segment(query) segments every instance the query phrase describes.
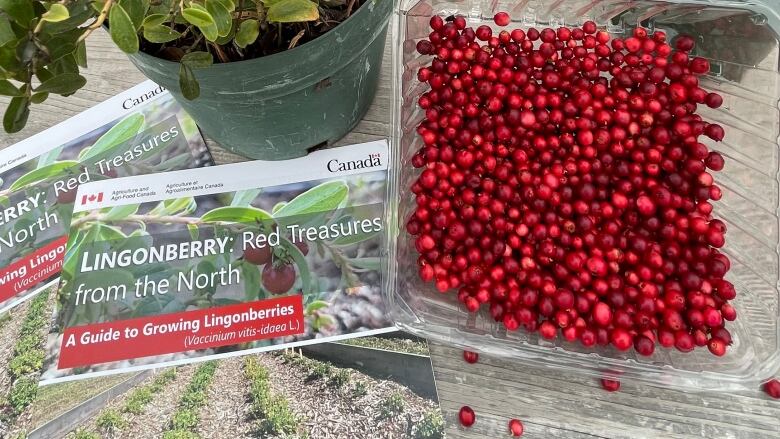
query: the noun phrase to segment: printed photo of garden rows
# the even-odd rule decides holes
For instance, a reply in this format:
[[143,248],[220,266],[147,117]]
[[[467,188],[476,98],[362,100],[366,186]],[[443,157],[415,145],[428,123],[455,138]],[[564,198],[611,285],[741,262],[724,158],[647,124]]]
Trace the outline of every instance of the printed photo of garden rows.
[[42,378],[45,384],[93,375],[179,364],[190,361],[283,347],[288,344],[385,332],[393,329],[383,302],[379,266],[385,177],[383,172],[370,172],[337,179],[297,182],[277,186],[189,197],[178,195],[180,188],[171,188],[170,199],[89,209],[74,214],[58,292],[55,320],[48,337]]
[[437,402],[432,370],[426,342],[400,333],[389,333],[378,336],[189,364],[180,366],[98,377],[37,387],[42,362],[45,336],[52,321],[49,317],[55,307],[55,292],[50,290],[0,316],[0,437],[15,439],[94,439],[103,438],[152,439],[317,438],[384,439],[396,438],[427,439],[444,438],[444,425]]

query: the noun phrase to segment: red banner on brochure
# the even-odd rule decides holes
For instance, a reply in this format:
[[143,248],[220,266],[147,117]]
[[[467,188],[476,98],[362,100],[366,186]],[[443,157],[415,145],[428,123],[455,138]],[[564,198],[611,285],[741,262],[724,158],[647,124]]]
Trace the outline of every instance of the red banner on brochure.
[[0,270],[0,302],[7,300],[19,293],[26,290],[59,273],[62,265],[67,241],[67,237],[62,237],[34,251]]
[[213,308],[79,326],[65,329],[57,369],[64,369],[137,358],[224,346],[303,333],[305,329],[303,318],[303,302],[301,294]]

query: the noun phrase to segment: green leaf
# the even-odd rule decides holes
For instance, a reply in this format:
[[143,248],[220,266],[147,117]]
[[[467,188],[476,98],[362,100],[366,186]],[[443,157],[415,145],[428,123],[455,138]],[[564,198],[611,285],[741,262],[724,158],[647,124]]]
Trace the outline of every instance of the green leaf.
[[41,168],[49,165],[55,163],[64,148],[64,145],[53,149],[45,153],[40,155],[37,162],[36,168]]
[[86,84],[86,79],[79,74],[68,73],[56,76],[44,82],[34,90],[38,93],[42,93],[44,92],[65,95],[72,94]]
[[225,36],[230,32],[232,24],[232,18],[231,13],[225,6],[225,5],[217,0],[206,0],[206,9],[211,15],[217,28],[218,36]]
[[20,61],[17,56],[16,49],[9,44],[4,47],[0,47],[0,75],[3,79],[12,78],[17,71],[24,69]]
[[193,224],[187,224],[187,228],[189,232],[190,236],[193,241],[198,240],[199,234],[199,229],[197,225]]
[[79,162],[70,160],[60,161],[51,164],[31,171],[21,176],[8,188],[13,191],[39,181],[66,174],[68,171],[77,169]]
[[160,314],[166,307],[172,303],[176,302],[174,295],[159,295],[148,296],[141,300],[139,305],[134,309],[132,315],[135,317],[143,317]]
[[16,96],[22,96],[23,94],[20,90],[9,81],[5,80],[0,80],[0,95],[15,97]]
[[379,271],[381,261],[379,257],[364,257],[362,258],[356,258],[348,260],[349,264],[355,267],[360,268],[367,270],[372,270]]
[[[72,278],[77,266],[77,260],[76,255],[80,254],[86,237],[84,233],[77,229],[75,233],[71,233],[68,238],[68,243],[66,247],[66,252],[63,261],[62,271],[65,276]],[[91,228],[87,234],[93,233],[97,233],[96,228]]]
[[169,42],[177,39],[181,36],[180,32],[170,29],[168,26],[158,25],[153,26],[149,25],[144,25],[143,32],[144,39],[150,42],[160,44]]
[[81,26],[89,20],[95,17],[95,13],[90,4],[92,2],[79,2],[69,1],[67,4],[67,8],[69,12],[69,17],[65,20],[55,23],[48,23],[44,29],[46,33],[57,34],[71,32],[81,34],[86,30]]
[[217,306],[222,306],[239,304],[243,303],[242,301],[234,299],[224,298],[216,298],[213,303]]
[[289,240],[285,237],[281,237],[280,243],[287,251],[298,267],[303,290],[304,294],[310,292],[312,284],[311,274],[305,257],[297,247]]
[[349,192],[349,188],[345,182],[340,180],[336,180],[323,183],[310,189],[296,197],[275,213],[275,218],[297,215],[303,215],[313,213],[332,211],[340,207],[347,197]]
[[240,268],[243,278],[245,298],[248,301],[256,300],[260,298],[260,292],[262,291],[261,284],[261,277],[259,267],[245,262],[241,264]]
[[179,75],[179,84],[183,97],[189,100],[194,100],[199,96],[200,92],[199,84],[191,68],[184,64],[181,64]]
[[196,26],[201,27],[205,27],[210,26],[215,24],[214,18],[211,15],[206,9],[199,5],[194,4],[190,7],[186,8],[182,11],[182,15],[187,22]]
[[237,207],[229,206],[216,208],[208,212],[201,217],[201,220],[205,222],[217,222],[219,221],[241,223],[257,223],[272,220],[271,214],[262,209],[251,207]]
[[203,34],[206,39],[211,42],[215,42],[219,38],[218,29],[216,24],[205,26],[199,26],[198,28]]
[[317,317],[313,323],[313,329],[318,330],[323,327],[328,327],[334,324],[335,323],[332,317],[328,315],[321,315]]
[[[118,286],[123,285],[129,287],[135,282],[135,277],[132,272],[126,269],[120,269],[115,268],[90,272],[78,276],[79,283],[83,283],[85,289],[106,288],[109,286]],[[99,232],[96,241],[85,241],[84,244],[88,246],[85,250],[89,249],[89,245],[102,239]],[[100,224],[92,228],[101,229]]]
[[279,210],[287,204],[288,203],[284,201],[280,201],[274,205],[272,209],[272,213],[275,215]]
[[178,4],[179,0],[156,0],[156,1],[150,3],[149,12],[153,14],[167,14],[173,9],[174,1]]
[[30,0],[0,0],[0,9],[13,19],[16,23],[25,28],[29,28],[31,21],[35,18],[35,13],[33,7],[33,2]]
[[136,204],[127,204],[129,205],[124,205],[112,207],[105,215],[104,219],[107,221],[120,220],[135,214],[138,210],[139,206]]
[[167,215],[188,214],[194,211],[198,207],[193,197],[184,197],[182,198],[170,199],[162,201],[150,211],[150,214],[161,216]]
[[63,38],[53,38],[46,42],[46,47],[49,52],[49,56],[52,61],[58,60],[70,54],[73,54],[76,50],[76,43]]
[[49,97],[49,93],[45,92],[41,93],[36,93],[32,95],[30,99],[33,104],[38,104],[42,103]]
[[41,83],[45,82],[54,77],[54,76],[50,71],[45,68],[41,68],[37,70],[35,74]]
[[341,236],[331,243],[335,245],[342,246],[350,245],[365,241],[370,239],[376,236],[380,232],[371,232],[367,233],[355,233],[348,235]]
[[244,190],[236,191],[232,199],[230,206],[239,207],[249,206],[254,199],[261,193],[262,189],[250,189]]
[[329,303],[325,301],[319,300],[315,300],[307,306],[305,310],[305,314],[308,315],[312,314],[314,312],[327,307],[329,306]]
[[152,168],[154,172],[162,172],[179,169],[188,168],[187,164],[191,163],[192,156],[188,154],[180,154],[172,157],[153,166]]
[[229,12],[231,12],[235,11],[236,7],[235,3],[231,0],[212,0],[218,2],[222,4]]
[[259,35],[259,23],[257,20],[253,20],[249,19],[251,20],[246,20],[241,23],[235,37],[235,42],[239,47],[244,48],[249,45],[255,42]]
[[225,46],[231,44],[234,40],[237,29],[237,21],[231,21],[231,28],[227,35],[223,36],[220,36],[213,42],[221,46]]
[[86,42],[87,41],[83,40],[78,43],[74,55],[77,63],[79,67],[87,68],[88,66],[87,59]]
[[309,0],[283,0],[269,7],[267,13],[267,20],[271,22],[287,23],[296,22],[304,22],[317,20],[319,17],[319,11],[316,3]]
[[144,114],[135,113],[128,116],[116,124],[98,139],[90,148],[89,152],[82,157],[79,157],[79,161],[85,162],[92,158],[97,156],[128,140],[133,138],[137,135],[144,123],[145,119]]
[[152,14],[145,17],[141,25],[145,27],[148,26],[156,26],[161,25],[165,22],[168,17],[168,14]]
[[13,31],[9,19],[4,16],[0,16],[0,47],[4,46],[10,42],[15,41],[17,37]]
[[143,0],[120,0],[119,3],[127,13],[136,30],[140,29],[144,19],[146,12],[146,8],[148,8],[148,2],[144,2]]
[[50,67],[50,71],[56,76],[64,74],[78,74],[79,70],[78,65],[73,54],[69,54],[62,57],[53,63]]
[[103,241],[122,240],[126,239],[127,237],[121,230],[115,227],[101,224],[99,233],[99,240]]
[[13,133],[20,131],[26,124],[29,114],[30,100],[22,95],[21,97],[13,97],[8,105],[3,118],[3,126],[6,132]]
[[197,51],[185,54],[182,58],[180,62],[191,68],[205,68],[211,66],[213,63],[213,58],[211,54],[207,52]]
[[114,4],[111,8],[109,15],[110,32],[112,40],[121,50],[127,53],[136,53],[139,48],[139,42],[135,26],[129,15],[120,4]]
[[54,23],[63,21],[69,18],[70,14],[68,10],[64,5],[57,3],[53,3],[48,11],[41,16],[41,20]]

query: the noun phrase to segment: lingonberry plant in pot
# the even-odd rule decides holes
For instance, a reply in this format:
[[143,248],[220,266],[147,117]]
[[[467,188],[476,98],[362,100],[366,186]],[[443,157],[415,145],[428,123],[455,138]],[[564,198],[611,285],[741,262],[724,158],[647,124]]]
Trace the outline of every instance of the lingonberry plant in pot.
[[78,70],[87,66],[87,37],[103,25],[115,43],[146,76],[168,89],[197,122],[205,134],[236,153],[258,159],[282,159],[305,155],[310,148],[333,142],[345,134],[363,117],[375,94],[392,0],[151,0],[0,0],[0,95],[11,96],[2,121],[6,132],[17,132],[25,126],[32,104],[43,102],[51,94],[69,96],[87,83]]

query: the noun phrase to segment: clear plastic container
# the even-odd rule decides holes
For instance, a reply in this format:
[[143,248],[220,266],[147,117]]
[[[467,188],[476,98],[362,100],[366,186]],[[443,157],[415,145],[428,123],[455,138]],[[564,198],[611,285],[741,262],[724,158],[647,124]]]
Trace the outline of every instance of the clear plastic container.
[[[780,91],[779,61],[780,4],[773,0],[738,1],[704,0],[676,1],[570,0],[470,1],[402,0],[394,18],[393,93],[393,141],[388,210],[388,247],[386,286],[394,320],[403,329],[434,340],[490,354],[514,358],[524,363],[639,381],[651,385],[693,390],[753,390],[780,370],[780,264],[779,181]],[[714,176],[724,193],[713,212],[728,224],[725,252],[733,264],[726,278],[736,286],[739,296],[732,302],[740,315],[727,325],[735,341],[724,357],[716,357],[703,347],[689,353],[659,347],[651,357],[641,357],[632,350],[623,353],[612,348],[586,348],[578,343],[550,342],[521,330],[509,332],[483,309],[478,315],[467,313],[454,294],[442,294],[419,279],[416,266],[417,252],[403,225],[416,205],[408,188],[421,171],[412,167],[409,160],[423,143],[414,130],[424,115],[416,100],[428,87],[418,82],[415,72],[432,58],[416,53],[415,42],[428,37],[430,16],[465,15],[469,26],[489,25],[496,30],[492,17],[497,11],[509,11],[513,21],[506,29],[578,26],[590,19],[617,36],[628,34],[637,26],[666,31],[670,41],[680,32],[696,37],[695,54],[710,59],[711,73],[701,79],[701,87],[724,96],[724,106],[714,110],[704,107],[698,111],[706,120],[721,124],[727,133],[724,142],[707,144],[725,156],[726,168]]]

